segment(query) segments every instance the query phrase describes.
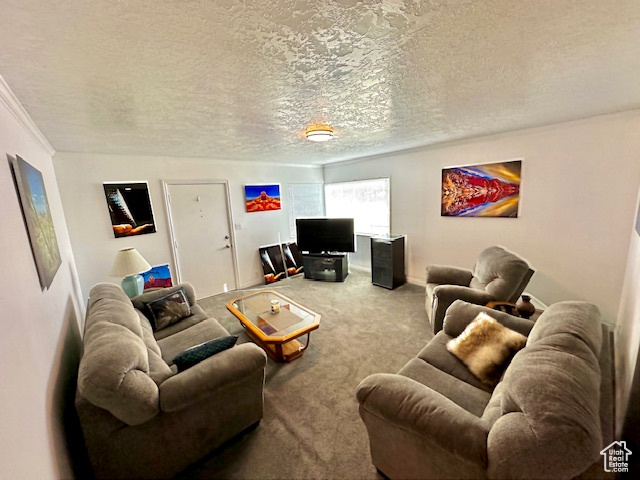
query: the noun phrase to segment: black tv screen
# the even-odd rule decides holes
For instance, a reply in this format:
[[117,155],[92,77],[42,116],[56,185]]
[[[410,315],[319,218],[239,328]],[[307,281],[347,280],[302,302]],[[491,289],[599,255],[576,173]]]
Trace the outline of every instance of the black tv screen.
[[332,252],[355,252],[354,218],[296,218],[297,242],[298,248],[302,251],[313,253]]

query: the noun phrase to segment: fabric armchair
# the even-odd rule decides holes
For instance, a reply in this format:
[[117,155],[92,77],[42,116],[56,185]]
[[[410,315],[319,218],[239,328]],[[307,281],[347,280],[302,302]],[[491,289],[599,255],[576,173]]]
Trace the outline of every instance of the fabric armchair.
[[433,330],[434,334],[441,330],[446,310],[457,299],[479,305],[484,305],[491,301],[515,302],[525,289],[534,272],[527,261],[499,246],[492,246],[481,252],[473,270],[450,266],[434,265],[427,267],[426,284],[426,301],[425,305]]
[[[607,433],[607,425],[611,425],[613,396],[609,387],[601,388],[611,368],[610,336],[604,335],[598,308],[585,302],[562,302],[549,306],[536,322],[457,300],[447,312],[442,330],[395,374],[375,373],[362,380],[356,391],[360,415],[367,430],[372,462],[385,477],[391,479],[537,479],[602,478],[601,450],[613,440],[613,432]],[[462,361],[447,349],[447,343],[461,333],[479,313],[489,313],[499,324],[527,336],[526,346],[498,367],[502,372],[501,381],[494,387],[483,383],[473,375]]]

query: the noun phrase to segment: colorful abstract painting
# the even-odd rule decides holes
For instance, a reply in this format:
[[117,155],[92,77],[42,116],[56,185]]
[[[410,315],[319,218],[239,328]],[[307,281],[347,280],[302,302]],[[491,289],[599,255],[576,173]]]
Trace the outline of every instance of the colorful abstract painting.
[[134,182],[132,183],[104,183],[103,185],[107,202],[112,225],[113,233],[116,238],[132,236],[156,232],[155,224],[150,199],[148,186],[148,182]]
[[17,155],[12,161],[13,168],[23,213],[39,279],[42,289],[49,288],[61,264],[61,258],[54,225],[41,172]]
[[522,160],[442,169],[442,187],[441,216],[494,217],[506,217],[517,218],[518,214],[521,174]]
[[281,210],[281,203],[280,184],[265,184],[263,185],[245,185],[245,193],[246,211],[249,212]]
[[154,266],[149,270],[140,274],[144,280],[144,289],[157,288],[164,288],[173,286],[169,265],[167,263],[162,265]]

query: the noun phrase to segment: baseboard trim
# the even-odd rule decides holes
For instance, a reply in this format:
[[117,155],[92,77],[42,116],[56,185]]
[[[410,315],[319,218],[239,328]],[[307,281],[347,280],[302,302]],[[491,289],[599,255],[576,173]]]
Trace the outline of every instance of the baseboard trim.
[[256,287],[259,286],[264,285],[264,278],[262,277],[257,277],[255,278],[250,280],[242,283],[239,285],[239,290]]
[[[238,290],[260,287],[265,285],[263,277],[257,277],[253,279],[240,284]],[[426,287],[426,281],[423,279],[412,277],[407,276],[406,279],[407,283],[424,287]],[[358,271],[367,273],[371,273],[371,268],[359,265],[349,264],[349,271]]]
[[[406,279],[407,283],[424,287],[426,287],[426,280],[421,278],[411,277],[407,276]],[[370,273],[372,272],[371,268],[359,265],[349,263],[349,269],[352,270]]]
[[349,266],[349,270],[352,270],[364,272],[371,272],[371,269],[372,268],[359,265],[351,264],[350,262]]

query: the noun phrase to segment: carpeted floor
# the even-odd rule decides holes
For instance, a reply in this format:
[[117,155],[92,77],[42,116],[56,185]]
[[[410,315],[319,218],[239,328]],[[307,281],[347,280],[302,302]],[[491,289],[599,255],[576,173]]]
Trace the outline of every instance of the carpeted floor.
[[[427,343],[432,336],[424,306],[425,295],[422,287],[406,284],[392,291],[371,284],[370,274],[354,270],[342,284],[306,280],[300,275],[263,288],[275,289],[284,295],[322,315],[320,328],[312,333],[310,346],[301,357],[287,364],[281,364],[269,359],[266,372],[264,417],[257,428],[235,439],[182,474],[182,478],[266,479],[377,479],[381,477],[371,463],[366,429],[359,416],[355,390],[360,381],[371,373],[384,372],[395,373]],[[238,321],[224,306],[230,299],[246,294],[250,290],[242,290],[207,298],[199,302],[203,308],[233,334],[241,334],[239,342],[248,341]]]

